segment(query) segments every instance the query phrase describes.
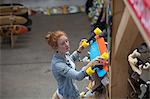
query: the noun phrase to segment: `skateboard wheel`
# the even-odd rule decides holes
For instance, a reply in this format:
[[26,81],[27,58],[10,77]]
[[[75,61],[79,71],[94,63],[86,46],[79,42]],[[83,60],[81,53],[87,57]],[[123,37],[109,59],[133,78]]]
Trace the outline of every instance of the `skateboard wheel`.
[[94,31],[95,34],[97,35],[102,33],[102,31],[97,27]]
[[131,98],[135,98],[136,97],[136,93],[132,91],[130,94],[130,96]]
[[109,56],[107,52],[105,52],[100,56],[106,60],[108,60]]
[[93,68],[91,67],[89,67],[86,71],[86,72],[88,75],[92,75],[95,71],[91,69]]
[[86,93],[85,92],[81,92],[80,95],[81,98],[84,98]]
[[88,44],[85,40],[84,42],[83,40],[82,45],[85,49],[87,46],[89,46],[89,42]]
[[134,97],[134,99],[138,99],[138,94],[133,91],[130,93],[130,97],[133,99]]

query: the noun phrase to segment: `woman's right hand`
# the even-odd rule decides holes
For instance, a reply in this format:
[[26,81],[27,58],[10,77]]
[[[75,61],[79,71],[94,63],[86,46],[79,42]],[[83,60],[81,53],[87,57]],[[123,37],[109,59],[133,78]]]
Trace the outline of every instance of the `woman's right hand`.
[[95,58],[91,61],[91,65],[92,67],[96,65],[102,65],[104,60],[104,59],[99,56]]
[[98,65],[102,65],[102,62],[100,61],[104,60],[99,56],[94,59],[89,63],[87,65],[84,69],[85,69],[86,74],[91,75],[96,71],[92,69],[93,66]]
[[90,67],[92,67],[96,65],[102,65],[102,63],[103,59],[99,56],[95,58],[86,65],[85,68],[86,69]]

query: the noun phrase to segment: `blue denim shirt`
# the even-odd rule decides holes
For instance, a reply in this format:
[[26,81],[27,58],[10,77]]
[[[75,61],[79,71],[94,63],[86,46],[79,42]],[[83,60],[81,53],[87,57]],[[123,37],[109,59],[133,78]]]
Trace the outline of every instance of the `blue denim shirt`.
[[[80,80],[84,79],[87,75],[84,70],[76,71],[71,65],[69,60],[68,62],[68,60],[65,56],[65,55],[59,53],[55,53],[53,56],[51,64],[52,68],[52,71],[55,78],[57,82],[58,88],[59,93],[63,96],[64,99],[78,99],[79,97],[79,92],[77,87],[75,83],[74,84],[74,80]],[[79,57],[78,53],[75,51],[74,50],[73,54],[70,55],[66,53],[67,57],[68,55],[69,57],[72,62],[76,61]]]

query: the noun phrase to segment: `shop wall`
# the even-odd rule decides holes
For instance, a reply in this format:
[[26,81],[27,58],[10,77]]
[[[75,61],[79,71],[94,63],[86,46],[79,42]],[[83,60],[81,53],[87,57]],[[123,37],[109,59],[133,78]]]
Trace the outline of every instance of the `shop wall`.
[[11,2],[21,3],[28,7],[50,7],[57,6],[66,5],[64,4],[69,5],[84,5],[86,1],[87,0],[2,0],[3,3],[13,3]]

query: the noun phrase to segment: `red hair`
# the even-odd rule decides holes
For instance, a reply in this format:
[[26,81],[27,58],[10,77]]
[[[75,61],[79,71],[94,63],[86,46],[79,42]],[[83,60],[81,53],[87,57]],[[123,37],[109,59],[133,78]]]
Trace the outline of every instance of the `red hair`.
[[61,31],[56,31],[52,32],[48,32],[47,36],[46,34],[46,38],[47,40],[49,45],[54,49],[56,49],[58,46],[57,42],[60,37],[64,35],[67,36],[65,32]]

